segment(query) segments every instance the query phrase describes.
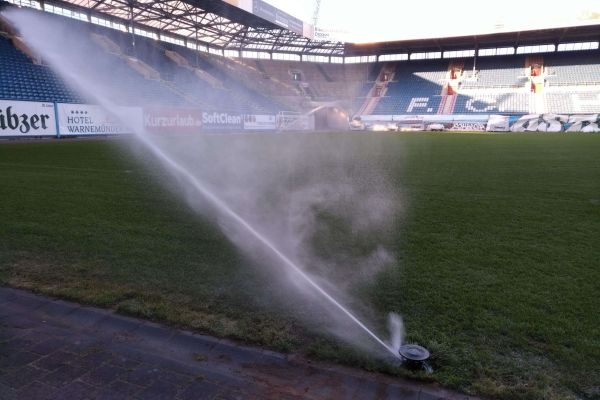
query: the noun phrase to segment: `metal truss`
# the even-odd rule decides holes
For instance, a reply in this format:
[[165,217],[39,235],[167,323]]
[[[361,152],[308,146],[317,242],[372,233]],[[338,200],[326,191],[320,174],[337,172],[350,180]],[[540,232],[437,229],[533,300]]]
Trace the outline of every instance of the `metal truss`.
[[74,6],[91,15],[120,20],[135,28],[164,34],[200,45],[207,45],[213,48],[224,50],[276,52],[285,53],[344,56],[345,45],[341,42],[319,41],[312,40],[241,10],[220,1],[208,0],[60,0],[56,3]]

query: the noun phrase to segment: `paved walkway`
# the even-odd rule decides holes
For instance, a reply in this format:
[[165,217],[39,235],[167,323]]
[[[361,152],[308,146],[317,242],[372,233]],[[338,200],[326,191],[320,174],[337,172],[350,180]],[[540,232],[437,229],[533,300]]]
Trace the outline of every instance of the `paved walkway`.
[[190,400],[267,399],[350,399],[465,400],[470,398],[443,390],[436,387],[348,369],[306,362],[301,359],[255,348],[240,346],[227,341],[173,329],[138,319],[121,316],[109,311],[53,299],[18,290],[0,287],[0,400],[63,399],[67,400],[90,399],[137,399],[141,400],[166,399]]

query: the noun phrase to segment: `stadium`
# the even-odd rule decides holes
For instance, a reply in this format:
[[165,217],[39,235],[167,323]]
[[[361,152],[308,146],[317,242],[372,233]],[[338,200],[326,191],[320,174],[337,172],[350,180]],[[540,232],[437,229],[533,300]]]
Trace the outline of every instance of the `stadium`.
[[600,7],[534,24],[526,17],[514,21],[490,17],[469,23],[464,10],[442,18],[453,22],[446,25],[415,17],[414,33],[396,33],[382,41],[319,27],[319,10],[327,2],[316,0],[311,22],[264,0],[11,0],[0,6],[0,399],[272,399],[599,399],[600,389]]

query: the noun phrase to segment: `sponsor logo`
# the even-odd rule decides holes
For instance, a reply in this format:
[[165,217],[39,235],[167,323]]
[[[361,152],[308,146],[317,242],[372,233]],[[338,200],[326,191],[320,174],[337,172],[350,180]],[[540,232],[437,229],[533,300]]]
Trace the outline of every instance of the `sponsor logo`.
[[118,121],[108,115],[103,115],[99,118],[104,120],[99,122],[91,116],[89,111],[84,109],[71,109],[66,116],[66,128],[68,134],[115,134],[124,133],[125,129]]
[[486,129],[486,123],[482,122],[454,122],[451,127],[450,130],[464,131],[485,131]]
[[190,113],[186,114],[178,114],[174,116],[155,116],[150,114],[146,114],[144,120],[145,126],[153,128],[159,127],[174,128],[198,128],[202,126],[202,120],[196,118]]
[[223,113],[213,112],[214,113],[202,112],[202,124],[219,125],[242,125],[243,120],[241,115],[231,115],[227,113]]
[[51,117],[47,114],[41,114],[15,113],[12,106],[9,106],[4,109],[0,109],[0,129],[18,131],[25,135],[31,131],[45,130],[48,129],[48,121]]

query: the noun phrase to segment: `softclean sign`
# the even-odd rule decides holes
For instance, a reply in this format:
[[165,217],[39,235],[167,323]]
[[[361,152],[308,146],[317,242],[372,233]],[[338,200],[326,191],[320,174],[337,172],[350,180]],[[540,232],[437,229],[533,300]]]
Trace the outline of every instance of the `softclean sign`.
[[203,127],[207,130],[241,130],[243,127],[243,116],[239,114],[232,114],[225,112],[202,112],[202,123]]
[[56,127],[54,103],[44,103],[0,100],[0,136],[20,137],[35,136],[52,136],[56,135]]

